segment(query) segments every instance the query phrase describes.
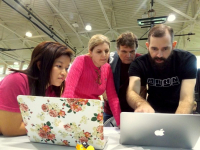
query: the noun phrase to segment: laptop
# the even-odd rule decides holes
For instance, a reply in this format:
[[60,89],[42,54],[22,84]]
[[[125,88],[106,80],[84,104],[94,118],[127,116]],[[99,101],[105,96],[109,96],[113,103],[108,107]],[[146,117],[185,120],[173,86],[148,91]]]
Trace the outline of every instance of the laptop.
[[152,113],[142,113],[126,112],[122,112],[120,116],[120,143],[124,145],[148,146],[164,147],[181,148],[193,148],[196,144],[200,136],[200,115],[196,114],[195,115],[189,114],[174,114]]
[[104,138],[103,125],[103,101],[90,99],[70,98],[49,97],[31,96],[19,95],[17,98],[25,127],[30,141],[43,143],[63,145],[70,146],[75,146],[84,142],[87,142],[87,144],[92,145],[96,149],[103,149],[106,143],[106,139]]

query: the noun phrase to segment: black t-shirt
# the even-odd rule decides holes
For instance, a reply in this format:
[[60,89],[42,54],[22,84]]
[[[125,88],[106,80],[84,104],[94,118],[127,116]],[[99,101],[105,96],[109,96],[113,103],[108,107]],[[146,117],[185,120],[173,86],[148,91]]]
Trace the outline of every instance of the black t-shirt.
[[120,78],[120,85],[118,95],[120,103],[121,111],[124,112],[132,112],[134,111],[128,104],[126,100],[126,96],[127,88],[129,84],[129,76],[128,72],[130,64],[125,64],[121,63]]
[[146,54],[138,58],[134,61],[131,64],[129,70],[129,76],[136,76],[140,77],[141,81],[141,86],[146,86],[144,85],[148,84],[148,98],[147,100],[154,109],[156,111],[166,113],[174,113],[176,110],[178,106],[180,95],[181,84],[183,79],[192,79],[196,78],[197,67],[196,64],[196,57],[192,54],[186,51],[175,49],[172,54],[168,63],[167,67],[166,67],[161,71],[156,70],[156,69],[152,64],[150,61],[148,54]]

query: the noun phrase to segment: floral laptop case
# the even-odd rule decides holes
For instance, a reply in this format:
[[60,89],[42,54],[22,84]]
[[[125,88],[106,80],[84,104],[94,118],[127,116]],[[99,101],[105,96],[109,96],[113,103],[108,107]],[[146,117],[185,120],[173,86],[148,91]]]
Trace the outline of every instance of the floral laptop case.
[[30,141],[43,143],[63,145],[70,146],[75,146],[84,142],[86,142],[90,145],[94,146],[95,149],[103,149],[105,145],[106,141],[104,138],[103,129],[103,101],[97,100],[86,99],[74,98],[65,98],[47,97],[31,96],[19,95],[17,98],[25,127]]

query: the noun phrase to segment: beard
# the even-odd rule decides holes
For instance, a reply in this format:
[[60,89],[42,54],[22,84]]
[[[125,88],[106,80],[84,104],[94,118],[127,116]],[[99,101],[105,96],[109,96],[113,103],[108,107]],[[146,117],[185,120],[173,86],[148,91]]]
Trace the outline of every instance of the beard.
[[[149,52],[148,51],[148,55],[150,62],[155,70],[159,71],[163,71],[164,69],[169,67],[171,58],[172,58],[173,51],[172,51],[168,58],[166,58],[160,57],[160,58],[156,56],[157,57],[152,58]],[[156,62],[157,60],[164,61],[162,63],[158,63]]]

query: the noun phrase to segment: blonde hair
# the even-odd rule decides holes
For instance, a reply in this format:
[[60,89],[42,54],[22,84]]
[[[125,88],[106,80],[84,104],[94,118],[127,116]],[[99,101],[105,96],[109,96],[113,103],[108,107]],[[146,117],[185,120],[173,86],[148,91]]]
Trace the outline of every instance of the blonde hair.
[[95,34],[97,35],[93,35],[89,41],[88,45],[88,49],[91,51],[93,51],[93,49],[97,46],[101,44],[106,43],[109,45],[109,49],[110,47],[110,42],[108,38],[108,37],[105,36],[101,34]]

